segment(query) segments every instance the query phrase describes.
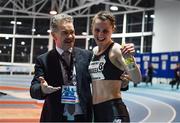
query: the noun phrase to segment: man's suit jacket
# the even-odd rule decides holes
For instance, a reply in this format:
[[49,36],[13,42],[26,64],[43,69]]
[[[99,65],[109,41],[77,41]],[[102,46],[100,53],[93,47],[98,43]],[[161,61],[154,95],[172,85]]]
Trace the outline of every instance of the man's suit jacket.
[[[40,121],[44,122],[45,121],[62,121],[62,118],[64,110],[64,104],[61,103],[61,89],[51,94],[45,95],[42,93],[40,85],[40,81],[38,81],[38,76],[43,76],[50,86],[58,86],[62,87],[63,83],[63,79],[62,75],[61,66],[59,61],[58,52],[54,49],[50,51],[44,54],[39,56],[36,61],[35,68],[35,74],[33,79],[31,83],[30,92],[31,97],[37,99],[45,99],[42,112]],[[91,79],[88,71],[88,67],[92,54],[91,52],[83,49],[78,48],[74,48],[73,51],[75,54],[75,61],[76,73],[77,85],[77,89],[79,96],[80,101],[80,105],[84,114],[87,114],[87,118],[90,122],[91,121],[92,115],[92,110],[91,112],[92,104],[92,99],[90,87]]]

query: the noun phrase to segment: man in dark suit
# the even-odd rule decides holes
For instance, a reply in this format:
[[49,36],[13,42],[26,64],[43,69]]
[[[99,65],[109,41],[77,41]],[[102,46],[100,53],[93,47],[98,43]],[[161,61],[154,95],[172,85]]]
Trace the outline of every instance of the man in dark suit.
[[[88,68],[89,62],[92,56],[91,52],[86,50],[74,47],[75,37],[75,32],[73,24],[73,20],[71,16],[64,14],[55,15],[52,19],[51,28],[51,33],[56,44],[56,48],[46,53],[39,56],[36,61],[35,68],[35,74],[33,79],[31,83],[30,92],[31,97],[37,99],[45,99],[41,115],[40,122],[65,122],[72,121],[74,122],[83,121],[85,122],[92,121],[92,117],[91,104],[92,102],[91,97],[90,84],[91,80],[89,75]],[[69,56],[68,54],[62,55],[66,52],[69,52]]]

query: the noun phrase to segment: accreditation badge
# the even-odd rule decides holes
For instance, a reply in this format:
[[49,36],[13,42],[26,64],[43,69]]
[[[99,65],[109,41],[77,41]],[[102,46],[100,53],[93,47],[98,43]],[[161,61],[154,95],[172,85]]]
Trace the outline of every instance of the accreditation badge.
[[70,104],[75,104],[79,103],[79,98],[77,92],[77,87],[76,86],[64,85],[63,84],[62,88],[61,103]]

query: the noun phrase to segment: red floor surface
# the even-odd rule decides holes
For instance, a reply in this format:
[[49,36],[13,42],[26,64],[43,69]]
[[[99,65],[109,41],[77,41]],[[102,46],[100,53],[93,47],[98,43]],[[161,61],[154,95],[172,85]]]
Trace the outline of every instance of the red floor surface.
[[[0,90],[1,92],[5,91],[7,94],[7,95],[1,96],[0,97],[0,122],[39,122],[39,121],[41,110],[43,103],[39,103],[35,100],[34,100],[29,97],[24,97],[24,100],[23,97],[19,99],[11,95],[7,98],[3,98],[8,95],[8,93],[6,92],[11,91],[15,91],[19,92],[16,94],[21,94],[23,95],[25,93],[29,93],[29,88],[16,87],[6,86],[0,86]],[[11,96],[12,96],[12,98],[11,100]]]

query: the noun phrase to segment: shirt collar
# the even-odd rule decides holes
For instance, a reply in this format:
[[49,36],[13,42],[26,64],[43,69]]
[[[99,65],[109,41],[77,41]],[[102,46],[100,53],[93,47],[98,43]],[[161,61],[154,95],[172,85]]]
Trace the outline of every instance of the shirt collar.
[[[59,54],[60,54],[61,56],[64,51],[63,49],[59,48],[56,46],[56,49]],[[67,50],[71,53],[72,53],[72,47]]]

